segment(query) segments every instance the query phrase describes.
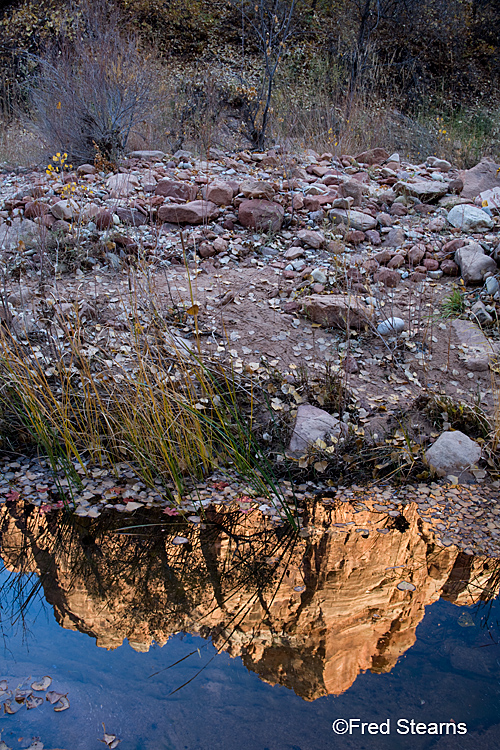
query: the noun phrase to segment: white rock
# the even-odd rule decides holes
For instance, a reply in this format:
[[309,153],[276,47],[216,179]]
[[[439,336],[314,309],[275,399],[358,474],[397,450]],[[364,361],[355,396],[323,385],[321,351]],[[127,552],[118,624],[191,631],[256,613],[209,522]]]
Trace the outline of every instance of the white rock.
[[494,273],[497,269],[496,261],[489,256],[485,255],[483,248],[479,243],[472,243],[457,250],[455,254],[455,261],[460,267],[462,277],[466,283],[482,283],[486,272]]
[[391,317],[381,322],[377,327],[377,332],[383,336],[387,336],[397,334],[403,331],[405,327],[405,323],[403,319],[396,317]]
[[315,268],[311,273],[312,278],[318,283],[322,284],[326,284],[328,279],[327,280],[327,276],[324,271],[318,268]]
[[485,287],[488,294],[493,295],[500,290],[500,286],[498,281],[495,277],[491,276],[486,279],[485,283]]
[[460,431],[444,431],[431,447],[425,452],[425,459],[431,470],[440,476],[459,473],[468,469],[477,463],[481,457],[481,449],[478,444]]
[[453,226],[467,232],[484,232],[493,228],[494,224],[493,220],[489,217],[487,213],[478,207],[468,204],[463,204],[453,207],[449,212],[447,218],[448,222]]

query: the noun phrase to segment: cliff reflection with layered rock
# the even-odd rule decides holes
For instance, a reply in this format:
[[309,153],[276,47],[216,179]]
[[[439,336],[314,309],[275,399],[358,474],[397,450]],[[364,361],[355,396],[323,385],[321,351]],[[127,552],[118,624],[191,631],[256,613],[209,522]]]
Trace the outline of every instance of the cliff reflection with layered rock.
[[496,560],[469,556],[453,548],[438,547],[430,527],[420,518],[414,503],[404,508],[404,517],[394,518],[363,510],[355,511],[350,504],[312,505],[302,513],[302,531],[299,535],[285,527],[273,527],[257,510],[246,514],[209,507],[204,522],[195,524],[175,518],[144,516],[143,523],[155,524],[136,529],[142,519],[126,520],[113,516],[96,519],[66,519],[62,513],[40,516],[36,510],[11,503],[0,508],[1,552],[5,566],[10,572],[35,574],[60,626],[93,636],[100,647],[115,649],[126,639],[136,651],[147,651],[153,642],[163,646],[174,633],[185,632],[210,638],[216,647],[242,659],[245,666],[270,684],[282,684],[307,700],[346,691],[362,671],[388,672],[413,642],[426,606],[440,598],[465,606],[498,594]]

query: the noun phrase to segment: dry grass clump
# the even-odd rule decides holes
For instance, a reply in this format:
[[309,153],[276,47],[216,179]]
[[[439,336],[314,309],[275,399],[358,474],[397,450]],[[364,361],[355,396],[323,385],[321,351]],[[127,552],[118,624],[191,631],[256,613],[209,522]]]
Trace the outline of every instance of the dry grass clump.
[[18,339],[7,332],[0,337],[0,404],[3,414],[3,433],[13,439],[17,430],[41,448],[50,459],[53,469],[65,469],[71,481],[76,479],[72,466],[77,461],[83,468],[88,460],[108,466],[124,461],[129,461],[150,487],[159,478],[164,487],[172,487],[175,495],[182,492],[188,480],[202,480],[216,467],[232,466],[262,494],[277,496],[270,464],[256,440],[258,403],[266,403],[258,395],[259,387],[252,377],[237,376],[231,369],[203,358],[170,334],[159,330],[149,337],[132,321],[133,342],[126,357],[86,343],[82,326],[78,319],[74,323],[58,320],[70,347],[59,346],[56,336],[39,346]]

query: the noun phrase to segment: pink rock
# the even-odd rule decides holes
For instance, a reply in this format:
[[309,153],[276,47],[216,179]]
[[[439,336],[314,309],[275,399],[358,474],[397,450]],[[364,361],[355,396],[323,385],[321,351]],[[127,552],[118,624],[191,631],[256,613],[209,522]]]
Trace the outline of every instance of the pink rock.
[[292,206],[294,210],[300,210],[305,207],[304,206],[304,198],[302,194],[297,194],[293,196],[292,201]]
[[352,230],[347,233],[345,237],[346,241],[356,245],[361,243],[365,241],[365,235],[363,231],[357,230]]
[[218,237],[214,240],[213,245],[213,247],[217,253],[221,253],[226,251],[228,247],[228,241],[220,237]]
[[443,245],[441,251],[446,254],[451,254],[457,252],[455,251],[466,245],[465,240],[460,238],[454,238]]
[[438,261],[434,259],[426,258],[423,262],[423,266],[429,271],[434,271],[439,269],[439,263]]
[[425,246],[419,245],[414,245],[410,250],[408,254],[408,258],[412,266],[416,266],[421,262],[425,255],[426,249],[425,251]]
[[405,216],[408,212],[406,208],[403,204],[399,203],[393,203],[393,204],[390,209],[390,214],[393,216]]
[[376,261],[381,265],[385,265],[389,262],[392,257],[393,254],[394,253],[387,249],[381,251],[377,253],[373,256]]
[[218,215],[219,209],[216,205],[209,201],[198,200],[182,204],[165,204],[158,209],[158,218],[160,222],[166,222],[180,224],[191,224],[195,225],[215,219]]
[[203,192],[204,198],[219,206],[226,206],[230,205],[234,196],[234,192],[232,187],[226,180],[213,180],[206,188]]
[[381,270],[374,274],[374,281],[382,283],[389,288],[395,288],[399,284],[401,280],[401,276],[397,271],[386,268],[382,268]]
[[402,254],[398,253],[398,254],[394,255],[389,262],[388,261],[387,267],[391,269],[395,269],[399,268],[405,264],[405,258]]
[[301,229],[297,234],[298,239],[305,245],[312,248],[317,249],[321,248],[325,243],[325,239],[324,235],[320,232],[315,231],[306,229]]
[[460,177],[463,182],[462,198],[473,199],[482,192],[491,188],[500,187],[500,175],[498,172],[500,165],[485,157],[476,166],[471,169],[459,172]]
[[370,323],[372,316],[372,310],[359,299],[336,294],[328,295],[315,295],[303,299],[303,312],[313,321],[325,327],[333,327],[344,328],[349,327],[362,330]]
[[358,180],[350,179],[339,186],[338,196],[342,198],[351,197],[353,198],[353,206],[362,206],[363,188],[361,184]]
[[24,212],[24,217],[28,219],[33,219],[37,217],[40,217],[50,212],[50,207],[45,203],[37,201],[31,201],[25,205]]
[[113,225],[113,219],[112,212],[107,209],[102,209],[95,215],[94,219],[97,229],[102,230],[106,229]]
[[381,239],[380,235],[378,231],[373,229],[371,230],[367,230],[365,233],[366,238],[371,244],[375,246],[379,246],[381,243]]
[[459,268],[457,264],[453,260],[449,259],[444,259],[441,263],[440,267],[444,274],[451,276],[458,276],[459,272]]
[[198,187],[189,183],[167,179],[163,179],[156,185],[155,194],[160,196],[169,197],[176,200],[194,201],[198,191]]
[[371,165],[380,164],[385,161],[389,158],[389,153],[385,149],[381,148],[374,148],[367,151],[361,153],[356,156],[356,160],[357,162]]
[[281,227],[284,216],[284,210],[282,206],[276,203],[266,200],[252,199],[242,201],[239,207],[238,214],[239,222],[244,226],[248,228],[255,228],[261,231],[278,231]]
[[213,257],[216,253],[216,250],[214,246],[207,242],[203,242],[200,246],[198,250],[199,255],[203,258]]
[[421,272],[417,271],[415,271],[409,276],[409,280],[415,283],[417,283],[421,282],[426,279],[426,273]]
[[378,270],[380,266],[378,262],[378,261],[373,258],[366,260],[363,264],[363,268],[369,273],[374,273]]

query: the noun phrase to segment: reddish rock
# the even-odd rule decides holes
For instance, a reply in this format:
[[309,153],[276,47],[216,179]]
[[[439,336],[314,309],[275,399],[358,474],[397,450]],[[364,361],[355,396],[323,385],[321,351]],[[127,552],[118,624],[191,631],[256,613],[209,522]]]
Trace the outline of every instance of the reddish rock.
[[347,355],[342,362],[342,366],[345,372],[353,374],[359,372],[359,367],[357,362],[355,358],[350,355]]
[[304,198],[302,194],[297,194],[293,196],[292,201],[292,206],[294,210],[300,210],[305,207],[304,206]]
[[500,175],[498,171],[500,169],[500,165],[485,157],[473,168],[459,173],[463,183],[462,197],[469,199],[475,198],[482,192],[496,187],[500,187]]
[[37,201],[30,201],[25,205],[24,212],[24,217],[28,219],[33,219],[42,216],[50,212],[50,207],[45,203]]
[[353,198],[353,206],[362,206],[363,190],[361,183],[357,180],[351,179],[341,184],[338,191],[338,197],[343,198],[349,197]]
[[426,279],[426,273],[423,273],[418,271],[414,271],[409,277],[409,280],[415,283],[417,283],[421,282]]
[[40,224],[45,227],[50,228],[55,224],[56,220],[52,215],[51,212],[40,217]]
[[369,150],[361,153],[356,156],[356,162],[362,163],[370,165],[381,164],[389,158],[389,153],[385,149],[381,148],[373,148]]
[[453,254],[460,248],[465,246],[465,240],[461,238],[454,238],[443,245],[440,252],[447,254]]
[[461,193],[464,187],[463,179],[457,178],[452,180],[448,183],[448,191],[453,194],[457,194],[457,195]]
[[244,226],[248,228],[255,228],[261,231],[278,231],[281,227],[284,216],[284,210],[282,206],[276,203],[265,200],[251,200],[245,200],[240,204],[238,214],[239,222]]
[[363,263],[363,268],[369,273],[373,273],[377,271],[379,269],[380,265],[376,259],[372,258],[373,259],[369,259]]
[[199,255],[203,258],[208,258],[214,256],[216,253],[216,249],[210,243],[204,242],[199,247],[198,251]]
[[312,295],[303,300],[303,310],[309,319],[325,327],[333,327],[344,328],[349,327],[362,330],[369,324],[372,318],[372,310],[359,299],[354,297],[349,297],[345,295]]
[[248,178],[240,184],[240,192],[248,199],[263,199],[268,201],[272,201],[276,191],[272,183],[263,181],[258,181],[252,178]]
[[121,221],[125,224],[133,226],[138,226],[143,225],[148,223],[147,217],[140,211],[136,208],[122,207],[116,207],[115,212]]
[[107,229],[113,225],[113,219],[112,212],[107,209],[102,209],[94,216],[94,221],[98,230],[103,230]]
[[319,283],[315,283],[311,285],[311,291],[316,294],[320,294],[325,290],[325,286]]
[[408,259],[411,265],[416,266],[421,262],[425,255],[426,251],[425,246],[421,245],[414,245],[408,253]]
[[386,287],[391,288],[395,288],[399,284],[401,280],[401,276],[397,271],[386,268],[383,268],[374,275],[374,281],[378,283],[383,283]]
[[379,233],[377,230],[371,229],[373,230],[367,230],[365,233],[366,238],[371,244],[375,246],[379,246],[381,243],[381,238]]
[[226,230],[231,231],[234,229],[234,224],[233,220],[229,219],[226,219],[223,223],[222,225],[224,229],[228,229]]
[[52,231],[56,233],[65,234],[69,232],[71,228],[70,224],[63,220],[56,220],[51,227]]
[[365,241],[365,235],[362,231],[358,230],[352,230],[347,233],[345,237],[346,241],[356,245],[361,243]]
[[299,274],[295,271],[291,270],[286,270],[286,268],[283,272],[283,278],[286,279],[290,280],[296,278]]
[[439,269],[439,263],[436,259],[425,258],[422,265],[428,270],[426,271],[435,271]]
[[444,274],[451,276],[459,276],[459,266],[453,260],[449,259],[444,259],[441,263],[440,267]]
[[218,215],[219,209],[216,205],[208,201],[199,200],[181,204],[165,204],[158,209],[158,220],[161,222],[167,222],[175,224],[191,224],[195,225],[215,219]]
[[230,205],[234,196],[234,192],[232,187],[226,180],[213,180],[203,191],[203,197],[207,200],[219,206],[226,206]]
[[295,300],[290,300],[284,303],[284,311],[289,313],[298,311],[300,308],[300,303]]
[[301,242],[305,246],[317,249],[321,248],[325,243],[325,239],[324,235],[320,232],[315,231],[306,229],[302,229],[297,233],[297,237]]
[[392,216],[399,216],[399,217],[407,215],[408,211],[406,207],[403,204],[399,203],[393,203],[389,211]]
[[384,265],[388,263],[392,257],[393,254],[394,253],[387,249],[381,251],[377,253],[373,256],[374,258],[380,265]]
[[174,181],[167,178],[159,181],[155,189],[155,194],[165,197],[169,197],[177,201],[179,200],[194,201],[198,191],[198,186],[186,182]]
[[388,268],[392,269],[396,269],[402,267],[405,263],[405,256],[397,252],[390,260],[387,265]]

